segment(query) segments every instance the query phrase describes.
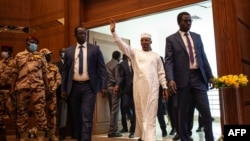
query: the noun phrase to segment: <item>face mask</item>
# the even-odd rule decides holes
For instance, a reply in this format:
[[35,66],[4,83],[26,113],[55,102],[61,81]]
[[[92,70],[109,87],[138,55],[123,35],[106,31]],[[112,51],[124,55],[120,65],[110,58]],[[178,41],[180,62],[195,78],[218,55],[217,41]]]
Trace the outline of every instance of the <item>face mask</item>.
[[32,52],[37,51],[37,45],[38,44],[30,43],[29,48],[30,51]]
[[9,57],[9,53],[5,51],[3,51],[2,50],[1,55],[3,59],[7,59]]
[[61,58],[64,58],[65,54],[66,53],[61,53]]

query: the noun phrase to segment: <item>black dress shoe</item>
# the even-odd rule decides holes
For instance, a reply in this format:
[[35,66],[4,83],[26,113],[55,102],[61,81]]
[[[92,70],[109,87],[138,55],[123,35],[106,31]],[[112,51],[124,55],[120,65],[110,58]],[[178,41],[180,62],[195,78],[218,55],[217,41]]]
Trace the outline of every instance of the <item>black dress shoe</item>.
[[134,138],[134,133],[130,133],[128,137],[130,138]]
[[180,138],[178,134],[176,134],[173,138],[172,140],[179,140]]
[[77,139],[77,136],[71,136],[71,139]]
[[59,141],[63,141],[65,138],[65,136],[60,136],[59,139]]
[[167,132],[168,131],[164,130],[162,132],[162,137],[166,137],[167,136]]
[[191,138],[192,134],[192,131],[189,131],[188,133],[188,137],[189,135]]
[[174,135],[175,133],[175,129],[171,129],[170,134],[170,135]]
[[123,133],[129,132],[128,131],[128,129],[123,128],[123,129],[118,132]]
[[143,141],[140,137],[138,140],[139,141]]
[[197,127],[199,128],[195,131],[198,132],[202,132],[203,131],[203,127]]
[[109,132],[108,136],[109,138],[116,137],[121,137],[123,135],[119,132],[117,132],[110,134]]

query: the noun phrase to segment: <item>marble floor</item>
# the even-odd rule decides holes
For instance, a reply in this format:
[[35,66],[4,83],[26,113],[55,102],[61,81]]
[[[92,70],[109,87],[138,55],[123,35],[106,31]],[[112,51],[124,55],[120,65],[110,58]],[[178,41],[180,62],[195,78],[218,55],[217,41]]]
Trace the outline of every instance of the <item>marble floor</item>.
[[[92,141],[137,141],[138,139],[138,137],[132,138],[133,139],[128,138],[129,133],[123,133],[123,135],[122,137],[114,138],[109,138],[108,139],[107,134],[93,135]],[[192,135],[193,141],[205,141],[204,136],[204,132],[196,132],[198,125],[197,121],[195,120],[193,128],[193,133]],[[220,121],[216,120],[213,123],[214,140],[216,141],[220,138],[221,134],[221,128]],[[168,136],[163,138],[162,135],[161,130],[157,121],[157,130],[156,128],[157,141],[172,141],[173,136],[172,135],[168,135]],[[15,136],[8,136],[7,141],[16,141]],[[62,141],[77,141],[69,137]],[[169,133],[171,129],[169,123],[167,126],[167,130]],[[36,141],[31,139],[30,139],[27,141]],[[49,139],[45,140],[47,141]]]

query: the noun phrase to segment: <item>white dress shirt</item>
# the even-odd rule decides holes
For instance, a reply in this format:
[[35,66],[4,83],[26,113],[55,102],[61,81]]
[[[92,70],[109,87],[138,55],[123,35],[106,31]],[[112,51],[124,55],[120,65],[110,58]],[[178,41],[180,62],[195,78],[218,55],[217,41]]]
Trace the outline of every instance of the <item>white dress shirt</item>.
[[[187,32],[188,36],[188,37],[190,40],[191,44],[194,57],[194,62],[192,65],[191,60],[189,64],[190,64],[190,69],[198,69],[199,67],[197,61],[196,52],[194,46],[193,40],[192,37],[191,37],[189,32]],[[189,55],[189,53],[188,44],[186,36],[185,35],[184,36],[185,32],[179,31],[180,34],[185,45],[186,49]]]
[[[74,63],[74,73],[73,80],[78,81],[85,81],[89,80],[88,70],[87,67],[88,67],[87,64],[87,44],[86,42],[82,45],[81,46],[78,42],[75,50]],[[79,72],[79,56],[80,48],[78,47],[83,46],[85,46],[81,49],[83,49],[83,74],[80,75]]]

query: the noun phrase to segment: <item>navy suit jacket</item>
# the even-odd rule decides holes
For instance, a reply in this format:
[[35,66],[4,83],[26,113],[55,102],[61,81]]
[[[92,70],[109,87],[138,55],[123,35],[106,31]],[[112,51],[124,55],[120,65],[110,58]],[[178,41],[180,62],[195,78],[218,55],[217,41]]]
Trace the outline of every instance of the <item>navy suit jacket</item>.
[[[184,43],[179,32],[176,32],[166,38],[165,63],[167,80],[174,80],[176,83],[177,87],[183,87],[187,86],[189,79],[189,56]],[[199,66],[199,69],[202,75],[202,77],[205,83],[208,84],[208,82],[209,78],[213,77],[211,69],[205,53],[203,44],[200,35],[196,33],[192,32],[190,32],[190,34],[193,40],[194,46],[196,53],[197,62]]]
[[[61,75],[62,75],[62,72],[63,64],[61,60],[58,61],[54,63],[58,68]],[[57,98],[61,98],[61,84],[60,84],[57,89],[56,92]]]
[[[94,92],[95,93],[99,92],[101,88],[104,89],[108,88],[107,87],[107,74],[105,65],[103,55],[101,51],[99,46],[88,43],[87,44],[87,67],[90,80],[91,86]],[[62,72],[62,92],[67,92],[68,95],[70,95],[72,87],[74,68],[74,59],[76,46],[72,46],[68,48],[67,48],[65,52],[63,69]]]
[[54,63],[58,68],[61,75],[62,74],[63,62],[60,60]]
[[128,64],[128,59],[127,59],[125,60],[124,60],[120,63],[116,69],[118,76],[116,80],[117,81],[116,83],[120,86],[120,90],[124,93],[122,94],[128,94],[126,95],[132,96],[132,91],[133,73],[132,67],[131,66],[131,71]]

